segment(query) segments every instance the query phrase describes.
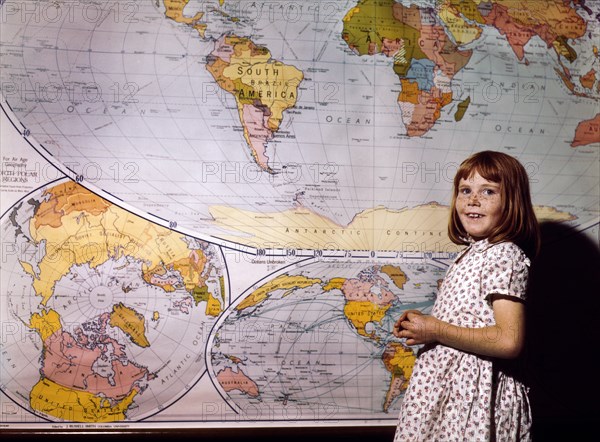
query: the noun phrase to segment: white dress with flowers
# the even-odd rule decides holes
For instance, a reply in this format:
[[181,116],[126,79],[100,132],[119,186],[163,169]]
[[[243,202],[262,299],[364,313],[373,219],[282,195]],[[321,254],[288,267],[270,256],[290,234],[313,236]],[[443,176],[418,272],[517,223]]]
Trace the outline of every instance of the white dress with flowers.
[[[417,360],[403,402],[394,442],[405,441],[506,441],[530,440],[531,415],[526,386],[499,367],[500,361],[465,352],[439,344],[424,347]],[[485,239],[470,245],[447,271],[432,312],[433,317],[457,326],[474,328],[495,325],[490,295],[497,294],[524,299],[526,290],[530,262],[521,249],[513,243],[505,242],[492,245]]]

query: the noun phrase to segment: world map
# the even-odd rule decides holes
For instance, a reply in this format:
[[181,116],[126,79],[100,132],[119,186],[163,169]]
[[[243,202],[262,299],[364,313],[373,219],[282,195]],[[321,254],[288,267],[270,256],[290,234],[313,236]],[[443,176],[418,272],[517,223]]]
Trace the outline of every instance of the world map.
[[10,1],[1,2],[0,63],[2,122],[1,200],[3,255],[1,274],[0,408],[10,424],[60,422],[166,422],[277,421],[395,422],[417,350],[391,335],[392,324],[406,308],[430,311],[439,281],[460,248],[449,241],[446,231],[452,179],[460,162],[472,152],[489,149],[507,152],[521,160],[529,174],[536,214],[541,223],[560,223],[566,230],[597,236],[600,213],[600,4],[591,1],[439,0],[347,0],[319,2],[153,0],[144,2]]

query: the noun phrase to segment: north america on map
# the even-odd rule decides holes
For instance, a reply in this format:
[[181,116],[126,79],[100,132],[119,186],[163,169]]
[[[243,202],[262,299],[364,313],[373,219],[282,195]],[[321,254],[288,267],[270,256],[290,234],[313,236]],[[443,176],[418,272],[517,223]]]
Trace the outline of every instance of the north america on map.
[[[47,189],[15,207],[3,227],[3,241],[10,247],[2,268],[2,323],[6,325],[3,342],[2,383],[23,405],[48,418],[82,422],[112,422],[143,417],[171,403],[191,388],[204,369],[204,346],[209,329],[227,305],[227,295],[222,260],[218,249],[204,242],[183,236],[126,212],[70,180]],[[35,363],[24,364],[21,358],[27,354],[38,359],[39,366]]]

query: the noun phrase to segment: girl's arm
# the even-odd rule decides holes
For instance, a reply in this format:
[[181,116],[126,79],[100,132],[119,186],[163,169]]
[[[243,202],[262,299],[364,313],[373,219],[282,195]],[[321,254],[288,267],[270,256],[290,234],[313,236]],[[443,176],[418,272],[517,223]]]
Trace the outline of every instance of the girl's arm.
[[397,337],[407,338],[406,345],[416,345],[437,342],[450,347],[484,356],[509,359],[517,357],[523,348],[525,337],[525,305],[516,298],[499,295],[493,295],[492,304],[496,325],[479,328],[470,328],[453,325],[422,313],[416,310],[405,311],[395,324],[394,333]]

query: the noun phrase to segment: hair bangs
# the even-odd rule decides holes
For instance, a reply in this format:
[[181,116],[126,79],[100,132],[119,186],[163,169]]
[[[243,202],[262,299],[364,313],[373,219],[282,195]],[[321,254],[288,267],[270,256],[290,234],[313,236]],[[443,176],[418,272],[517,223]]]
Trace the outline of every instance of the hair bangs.
[[455,179],[455,186],[462,179],[466,180],[472,177],[476,172],[485,179],[492,182],[499,183],[502,181],[502,167],[499,163],[497,158],[492,155],[487,155],[486,152],[482,152],[478,155],[474,155],[462,163],[457,172]]

